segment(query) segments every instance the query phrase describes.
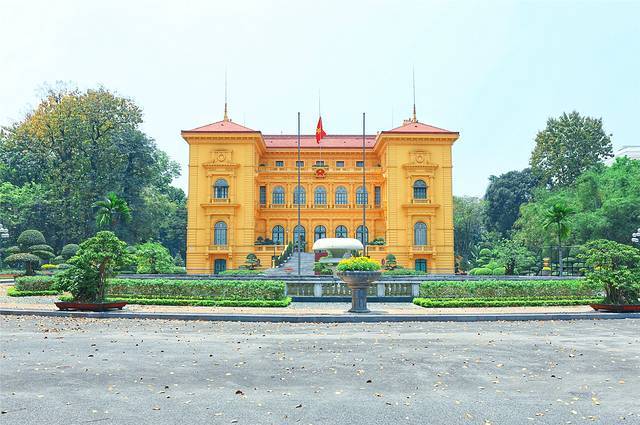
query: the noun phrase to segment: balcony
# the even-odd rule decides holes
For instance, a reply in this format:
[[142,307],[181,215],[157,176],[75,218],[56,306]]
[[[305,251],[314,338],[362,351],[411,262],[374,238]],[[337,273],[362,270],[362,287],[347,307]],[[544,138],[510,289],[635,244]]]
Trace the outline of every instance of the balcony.
[[415,198],[411,200],[412,204],[431,204],[431,199],[429,198],[421,199]]
[[230,198],[211,198],[211,203],[218,204],[230,204]]
[[414,245],[410,247],[410,253],[413,254],[435,254],[435,250],[433,246],[427,245]]
[[227,245],[210,245],[208,248],[208,253],[223,253],[230,254],[231,250],[229,246]]

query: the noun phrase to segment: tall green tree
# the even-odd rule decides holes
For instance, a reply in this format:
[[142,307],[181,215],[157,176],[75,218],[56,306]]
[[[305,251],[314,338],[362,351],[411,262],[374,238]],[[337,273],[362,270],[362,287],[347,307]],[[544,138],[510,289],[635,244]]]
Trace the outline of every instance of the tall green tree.
[[567,238],[570,232],[569,221],[570,217],[574,215],[575,211],[570,207],[565,204],[558,203],[553,205],[545,211],[544,218],[542,225],[545,230],[553,229],[557,238],[558,245],[559,271],[559,275],[562,276],[563,272],[563,267],[562,244],[563,239]]
[[519,210],[521,205],[531,200],[533,196],[533,192],[539,183],[539,179],[528,168],[521,171],[511,171],[499,176],[489,176],[490,183],[484,196],[485,206],[486,227],[491,231],[495,231],[504,236],[511,230],[513,225],[519,216]]
[[[46,227],[27,225],[42,230],[57,250],[67,243],[84,240],[94,234],[97,228],[91,206],[95,200],[110,192],[119,193],[134,213],[130,223],[118,223],[118,233],[132,243],[145,241],[145,236],[139,230],[140,221],[136,219],[136,212],[146,209],[145,192],[150,189],[162,192],[169,191],[170,182],[179,175],[179,166],[158,149],[153,140],[141,131],[142,111],[134,102],[102,88],[83,91],[74,88],[58,87],[49,90],[38,105],[21,120],[3,128],[0,138],[1,178],[19,188],[35,183],[44,193],[46,216]],[[156,223],[146,222],[147,226],[154,227]],[[24,218],[29,224],[32,218]]]
[[530,159],[530,164],[533,172],[544,182],[551,187],[571,185],[582,173],[595,166],[602,163],[604,159],[612,156],[612,143],[609,135],[603,129],[602,119],[581,116],[578,112],[574,111],[569,114],[564,113],[558,118],[549,118],[546,128],[538,133],[535,140],[536,144]]
[[468,269],[474,248],[482,239],[483,232],[485,231],[484,205],[482,200],[474,197],[454,197],[454,250],[460,266],[464,269]]

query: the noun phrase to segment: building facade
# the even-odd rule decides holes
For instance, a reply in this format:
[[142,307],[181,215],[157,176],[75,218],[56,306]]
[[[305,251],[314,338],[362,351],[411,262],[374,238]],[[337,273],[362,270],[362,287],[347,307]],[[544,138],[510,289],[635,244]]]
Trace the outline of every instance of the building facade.
[[[381,261],[390,253],[395,255],[399,265],[435,273],[452,273],[454,269],[452,174],[452,145],[459,137],[458,133],[420,123],[414,118],[397,128],[365,136],[365,158],[363,162],[362,135],[329,135],[316,144],[315,135],[301,137],[301,186],[297,189],[297,135],[265,135],[229,120],[226,116],[224,120],[180,133],[189,145],[188,227],[187,234],[187,273],[214,273],[243,265],[248,254],[256,253],[263,267],[270,267],[273,257],[281,253],[289,242],[303,239],[303,249],[310,249],[315,240],[326,237],[352,237],[368,241],[367,254]],[[301,224],[298,228],[298,203],[301,207]],[[362,184],[363,166],[366,173],[366,186]],[[366,208],[366,225],[363,226],[363,208]]]

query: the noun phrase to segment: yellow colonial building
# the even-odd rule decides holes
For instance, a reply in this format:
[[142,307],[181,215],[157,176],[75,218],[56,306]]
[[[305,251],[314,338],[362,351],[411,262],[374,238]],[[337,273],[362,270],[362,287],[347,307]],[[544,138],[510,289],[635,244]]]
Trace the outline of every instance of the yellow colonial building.
[[[390,253],[395,255],[399,265],[435,273],[453,273],[454,267],[452,176],[452,144],[460,137],[458,133],[418,122],[415,116],[399,127],[365,136],[365,159],[363,164],[362,135],[327,135],[318,145],[314,135],[301,136],[301,187],[297,190],[297,135],[266,135],[238,124],[227,118],[223,120],[180,133],[189,145],[188,227],[187,234],[187,272],[191,274],[217,272],[243,265],[248,254],[255,253],[265,268],[271,265],[273,257],[279,255],[290,241],[302,239],[307,250],[316,239],[327,237],[350,237],[368,240],[367,254],[381,261]],[[301,226],[297,227],[297,203],[301,204]],[[366,209],[366,226],[362,227],[363,205]],[[366,188],[362,186],[363,166],[366,172]]]

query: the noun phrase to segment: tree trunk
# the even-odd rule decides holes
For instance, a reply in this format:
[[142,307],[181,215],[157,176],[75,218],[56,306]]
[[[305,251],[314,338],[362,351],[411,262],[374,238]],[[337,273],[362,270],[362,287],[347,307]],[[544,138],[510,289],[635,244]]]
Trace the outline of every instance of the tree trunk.
[[560,235],[561,229],[560,223],[558,223],[558,245],[559,265],[559,276],[562,277],[563,275],[563,265],[562,250],[562,246],[561,244],[562,240]]

